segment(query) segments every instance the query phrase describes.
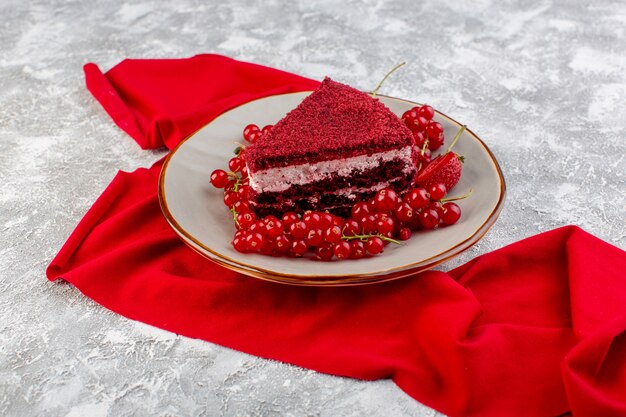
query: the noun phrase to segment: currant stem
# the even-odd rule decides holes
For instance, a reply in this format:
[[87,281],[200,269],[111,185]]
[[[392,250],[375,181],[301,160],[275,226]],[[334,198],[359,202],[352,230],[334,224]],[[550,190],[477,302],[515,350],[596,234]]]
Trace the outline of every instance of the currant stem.
[[402,62],[394,67],[393,69],[388,72],[380,82],[376,88],[370,93],[373,99],[374,97],[375,99],[378,90],[380,89],[383,84],[390,75],[401,67],[406,64],[406,62]]
[[462,133],[466,130],[466,125],[462,125],[462,126],[457,133],[454,138],[452,142],[449,147],[448,146],[447,152],[450,152],[453,147],[456,143],[460,137]]
[[442,203],[448,202],[461,200],[469,197],[473,194],[474,190],[470,188],[469,192],[462,196],[457,197],[453,197],[442,199],[439,201]]
[[399,241],[388,237],[381,234],[365,234],[359,235],[355,234],[351,236],[342,235],[341,239],[347,241],[357,239],[364,241],[372,237],[378,237],[384,241],[386,241],[400,245],[403,243]]
[[239,228],[239,224],[237,220],[237,216],[238,214],[234,208],[231,208],[230,210],[233,215],[233,220],[237,228],[238,226]]
[[236,173],[232,172],[228,172],[229,178],[232,175],[233,178],[231,179],[235,179],[235,182],[230,191],[237,192],[241,183],[241,179]]

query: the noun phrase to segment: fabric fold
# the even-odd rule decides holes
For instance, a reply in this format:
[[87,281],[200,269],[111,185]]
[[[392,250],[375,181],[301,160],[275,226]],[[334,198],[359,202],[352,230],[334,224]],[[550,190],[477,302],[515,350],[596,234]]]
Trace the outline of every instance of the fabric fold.
[[86,64],[84,68],[87,87],[119,127],[132,137],[144,149],[154,149],[165,146],[172,150],[183,139],[226,110],[261,97],[315,89],[320,82],[256,64],[240,62],[220,55],[202,54],[186,59],[126,59],[110,70],[104,75],[94,63]]
[[83,68],[85,75],[87,89],[98,100],[101,105],[117,125],[140,145],[142,149],[146,149],[157,148],[162,145],[146,142],[145,133],[140,125],[135,118],[132,110],[119,95],[116,89],[112,86],[110,81],[101,71],[96,64],[88,63]]

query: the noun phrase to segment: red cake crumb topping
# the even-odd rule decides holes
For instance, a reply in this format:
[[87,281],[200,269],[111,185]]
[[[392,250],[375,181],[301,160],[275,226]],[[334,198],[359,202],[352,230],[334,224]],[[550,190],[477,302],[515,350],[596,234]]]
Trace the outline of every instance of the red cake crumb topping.
[[400,148],[414,143],[413,135],[403,122],[381,102],[365,93],[325,77],[321,85],[298,106],[277,123],[271,131],[246,149],[247,163],[250,172],[273,167],[336,159]]

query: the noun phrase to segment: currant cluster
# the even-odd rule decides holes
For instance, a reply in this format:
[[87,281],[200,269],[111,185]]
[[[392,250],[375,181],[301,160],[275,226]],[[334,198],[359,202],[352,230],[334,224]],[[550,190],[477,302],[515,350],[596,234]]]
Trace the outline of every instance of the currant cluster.
[[243,138],[247,141],[251,143],[255,142],[259,139],[265,134],[269,132],[273,127],[273,125],[266,125],[261,130],[257,125],[253,124],[248,124],[244,129],[243,134]]
[[[215,187],[224,189],[224,202],[231,210],[235,203],[240,202],[247,204],[249,191],[249,182],[247,169],[244,152],[245,146],[241,146],[235,149],[235,157],[231,158],[228,163],[229,172],[218,168],[212,172],[210,179],[211,184]],[[256,124],[248,124],[243,131],[243,138],[250,143],[254,143],[273,128],[273,125],[267,125],[260,129]]]
[[334,259],[356,259],[381,253],[386,245],[409,239],[414,230],[435,228],[456,223],[462,214],[459,206],[450,199],[444,199],[447,192],[445,185],[440,183],[427,188],[414,188],[401,198],[394,190],[386,188],[378,191],[372,199],[356,203],[351,210],[351,216],[346,219],[326,212],[310,211],[300,214],[293,212],[285,213],[281,218],[271,215],[258,219],[248,202],[249,182],[245,166],[245,153],[241,148],[237,155],[228,162],[230,171],[216,170],[211,174],[211,182],[215,188],[224,188],[224,202],[231,212],[237,231],[232,242],[233,247],[240,252],[257,252],[267,255],[282,255],[300,257],[311,251],[318,260],[328,261]]
[[385,244],[389,242],[400,242],[376,232],[375,227],[367,229],[352,224],[340,217],[324,212],[309,211],[299,215],[294,212],[285,213],[280,219],[272,215],[258,220],[253,212],[239,214],[236,225],[238,229],[232,242],[234,248],[241,252],[258,252],[268,255],[284,255],[296,257],[304,256],[308,252],[312,252],[317,259],[328,261],[334,258],[341,259],[351,258],[356,259],[369,255],[374,255],[382,252]]
[[443,126],[439,123],[433,120],[435,112],[431,106],[427,105],[423,105],[414,107],[404,112],[401,118],[409,129],[413,132],[416,146],[420,151],[418,155],[419,161],[423,167],[431,161],[432,151],[438,150],[444,143],[444,133]]

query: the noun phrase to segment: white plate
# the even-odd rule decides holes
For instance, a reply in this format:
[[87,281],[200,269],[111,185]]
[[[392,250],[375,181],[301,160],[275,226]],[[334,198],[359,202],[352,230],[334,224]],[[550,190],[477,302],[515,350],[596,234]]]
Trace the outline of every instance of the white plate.
[[[270,257],[258,254],[243,254],[234,250],[230,243],[235,231],[230,212],[222,202],[223,192],[210,186],[210,175],[213,170],[226,166],[246,124],[253,123],[262,126],[275,123],[304,99],[310,92],[272,96],[250,102],[226,112],[182,142],[169,155],[163,166],[159,182],[159,200],[166,219],[183,241],[203,256],[224,266],[251,276],[278,282],[301,285],[349,285],[390,280],[431,268],[462,252],[478,241],[494,223],[503,206],[505,193],[505,183],[498,163],[485,144],[470,130],[465,131],[454,148],[455,152],[465,157],[461,181],[449,195],[461,195],[474,188],[474,193],[470,198],[457,202],[462,210],[462,218],[456,225],[418,233],[400,246],[389,244],[381,255],[365,259],[322,262],[304,258]],[[434,119],[443,125],[447,144],[460,128],[459,123],[437,111]],[[398,115],[418,104],[408,101],[379,95],[380,100]]]

